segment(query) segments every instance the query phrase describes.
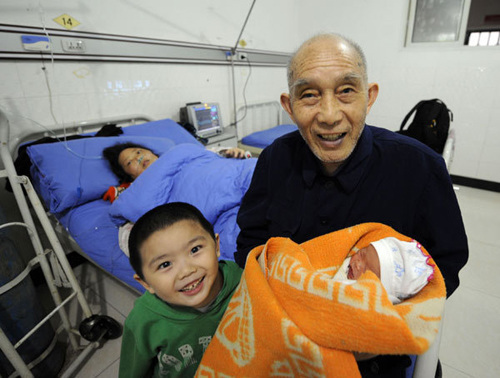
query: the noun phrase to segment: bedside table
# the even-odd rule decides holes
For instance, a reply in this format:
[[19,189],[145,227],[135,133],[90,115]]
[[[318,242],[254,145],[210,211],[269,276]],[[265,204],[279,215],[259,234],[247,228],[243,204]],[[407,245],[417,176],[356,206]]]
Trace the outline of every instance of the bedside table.
[[222,133],[209,137],[206,147],[237,147],[237,141],[236,132],[235,128],[231,126],[231,127],[224,128],[224,130]]

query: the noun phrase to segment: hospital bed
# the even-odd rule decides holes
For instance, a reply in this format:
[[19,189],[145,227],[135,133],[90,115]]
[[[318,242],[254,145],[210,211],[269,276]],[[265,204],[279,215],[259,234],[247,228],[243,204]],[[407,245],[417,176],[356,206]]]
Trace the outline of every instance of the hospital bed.
[[[61,138],[70,132],[91,135],[103,125],[112,124],[122,126],[123,134],[111,137],[93,137],[60,143],[31,146],[28,150],[33,163],[31,174],[35,189],[41,198],[52,224],[52,228],[65,245],[67,250],[77,251],[122,282],[140,292],[145,291],[133,278],[133,272],[127,257],[119,247],[119,224],[127,219],[133,221],[135,217],[122,208],[123,213],[113,210],[110,203],[102,200],[102,196],[109,186],[118,184],[117,179],[111,172],[104,160],[99,158],[103,148],[121,142],[129,141],[142,144],[156,152],[180,150],[183,160],[182,150],[186,150],[188,154],[201,154],[207,153],[199,142],[183,128],[170,119],[154,121],[145,116],[134,115],[127,117],[119,117],[77,124],[53,131]],[[226,245],[234,244],[238,231],[235,219],[239,206],[238,198],[241,199],[250,181],[255,159],[249,159],[246,168],[236,176],[230,176],[228,180],[239,181],[233,189],[237,194],[231,201],[216,208],[210,207],[204,210],[203,206],[213,205],[213,200],[216,195],[207,187],[207,198],[198,203],[193,199],[194,204],[203,210],[222,237],[227,239]],[[154,196],[154,192],[140,192],[154,186],[148,183],[148,179],[140,180],[150,171],[154,177],[153,165],[137,179],[131,187],[125,191],[115,203],[120,202],[123,195],[127,195],[134,201],[140,202],[145,198]],[[429,371],[436,368],[438,341],[429,352],[417,359],[415,372],[425,371],[425,374],[413,376],[428,376]],[[44,132],[21,138],[22,143],[48,134]],[[231,259],[233,250],[226,247],[231,254],[223,254],[222,258]],[[16,147],[10,146],[11,153],[15,155]],[[185,200],[179,192],[180,197],[174,197],[174,200]],[[221,180],[214,172],[214,181]],[[167,189],[176,192],[178,188]],[[134,186],[141,189],[133,190]]]
[[[123,134],[115,136],[83,138],[60,143],[39,144],[28,147],[27,152],[32,163],[31,176],[35,188],[50,215],[60,238],[64,240],[75,250],[121,281],[141,292],[145,289],[133,279],[133,271],[126,255],[119,246],[119,227],[127,222],[134,222],[146,211],[160,204],[177,201],[189,202],[199,208],[213,225],[220,238],[222,258],[233,260],[237,233],[236,216],[241,199],[250,182],[256,159],[225,159],[205,149],[203,145],[180,125],[169,119],[152,121],[147,117],[135,116],[119,117],[102,122],[92,121],[78,126],[84,134],[105,124],[122,125]],[[103,149],[121,142],[131,142],[143,145],[160,155],[160,159],[145,172],[112,204],[101,199],[108,188],[119,184],[118,179],[112,172],[107,161],[101,158]],[[202,165],[207,160],[211,165]]]

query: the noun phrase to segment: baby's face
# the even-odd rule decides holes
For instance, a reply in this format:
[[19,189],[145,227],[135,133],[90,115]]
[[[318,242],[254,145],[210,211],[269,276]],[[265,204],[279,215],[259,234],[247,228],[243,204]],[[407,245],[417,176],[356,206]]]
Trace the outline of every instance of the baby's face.
[[360,250],[354,255],[352,257],[350,261],[348,273],[347,275],[348,279],[352,279],[356,280],[367,270],[369,270],[376,274],[379,279],[380,277],[380,263],[376,249],[370,244],[370,245]]
[[120,153],[118,161],[123,170],[135,180],[146,168],[159,158],[150,150],[141,148],[134,147],[125,149]]

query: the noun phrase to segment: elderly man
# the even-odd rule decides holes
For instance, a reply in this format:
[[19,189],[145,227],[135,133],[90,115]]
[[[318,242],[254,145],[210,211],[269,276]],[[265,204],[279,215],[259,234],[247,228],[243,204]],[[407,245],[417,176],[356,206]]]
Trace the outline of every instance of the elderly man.
[[468,245],[461,214],[443,158],[419,142],[384,129],[365,125],[365,119],[377,97],[379,88],[377,84],[368,82],[366,62],[363,52],[357,44],[339,35],[323,34],[314,37],[304,43],[291,58],[288,69],[289,92],[281,95],[282,106],[298,126],[299,131],[280,137],[260,155],[250,187],[243,200],[238,216],[238,223],[241,229],[235,259],[240,266],[244,266],[248,253],[253,247],[263,244],[271,237],[279,236],[288,237],[299,243],[327,233],[365,222],[379,222],[390,226],[399,232],[418,240],[429,251],[441,270],[445,279],[448,297],[459,285],[458,273],[468,260]]

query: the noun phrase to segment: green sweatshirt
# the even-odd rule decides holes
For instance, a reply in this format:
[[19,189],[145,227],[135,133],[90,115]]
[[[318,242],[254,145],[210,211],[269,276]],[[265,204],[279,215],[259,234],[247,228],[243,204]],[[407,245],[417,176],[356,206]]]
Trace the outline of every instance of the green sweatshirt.
[[191,308],[170,306],[159,298],[147,292],[137,299],[132,310],[126,320],[124,327],[121,350],[119,377],[161,377],[165,376],[174,377],[189,377],[194,375],[204,352],[211,340],[233,294],[240,281],[242,270],[233,261],[220,261],[219,266],[224,278],[222,290],[207,312],[203,313]]

